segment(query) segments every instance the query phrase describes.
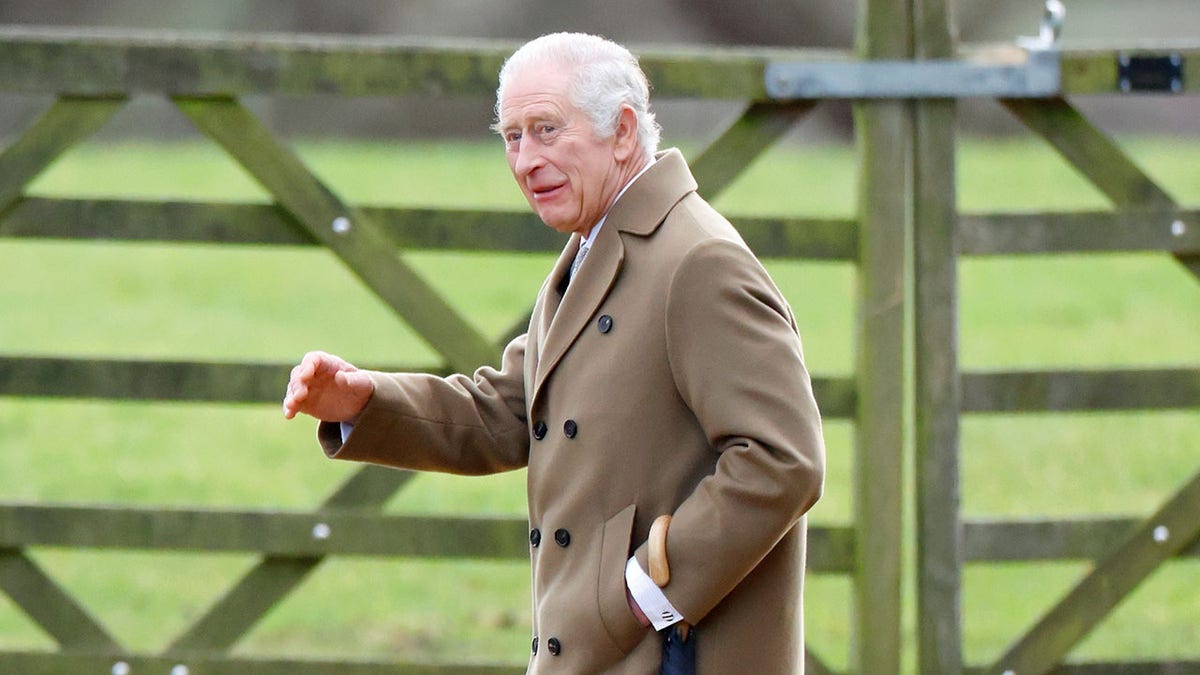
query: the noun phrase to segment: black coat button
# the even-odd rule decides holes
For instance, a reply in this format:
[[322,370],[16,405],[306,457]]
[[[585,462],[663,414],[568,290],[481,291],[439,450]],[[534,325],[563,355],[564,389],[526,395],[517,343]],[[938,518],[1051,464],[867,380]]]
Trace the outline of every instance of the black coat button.
[[532,640],[531,651],[532,649],[532,654],[536,655],[538,651],[538,638],[535,636]]
[[546,435],[548,428],[544,421],[538,420],[533,426],[533,435],[536,440],[542,440]]
[[541,537],[541,533],[539,529],[535,528],[530,531],[529,538],[531,546],[536,548],[540,545]]
[[606,334],[613,328],[613,318],[609,315],[606,314],[599,317],[597,325],[600,332]]
[[565,529],[559,529],[555,531],[555,542],[560,546],[565,548],[570,544],[571,538],[569,531]]
[[564,423],[563,430],[567,438],[575,438],[578,432],[578,424],[573,420],[569,419]]
[[558,656],[561,652],[561,645],[560,641],[556,638],[550,638],[547,642],[549,653],[553,656]]

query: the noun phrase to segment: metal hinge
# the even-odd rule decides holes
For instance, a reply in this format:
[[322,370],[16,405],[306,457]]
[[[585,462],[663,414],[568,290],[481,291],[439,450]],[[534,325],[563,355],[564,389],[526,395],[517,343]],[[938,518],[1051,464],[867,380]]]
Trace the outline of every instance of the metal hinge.
[[1041,98],[1057,96],[1061,91],[1061,60],[1058,45],[1066,9],[1060,0],[1046,0],[1038,37],[1018,38],[1016,47],[982,60],[933,59],[929,60],[887,60],[828,62],[778,62],[767,64],[765,71],[765,86],[769,98],[780,100],[831,98],[948,98],[981,97]]

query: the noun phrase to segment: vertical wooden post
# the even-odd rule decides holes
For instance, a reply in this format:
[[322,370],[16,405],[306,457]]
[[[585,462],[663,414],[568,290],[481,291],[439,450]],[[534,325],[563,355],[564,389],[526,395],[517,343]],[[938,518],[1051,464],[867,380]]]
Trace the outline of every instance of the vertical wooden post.
[[[855,102],[854,111],[859,162],[858,215],[860,224],[856,334],[856,381],[858,396],[854,486],[856,561],[854,576],[854,625],[851,670],[860,673],[898,673],[900,669],[901,578],[904,465],[904,346],[906,229],[909,218],[910,132],[910,104],[895,99]],[[911,0],[863,0],[859,5],[857,52],[861,58],[907,58],[910,52]]]
[[[959,504],[959,419],[961,392],[957,358],[957,264],[955,166],[955,101],[926,99],[914,102],[913,237],[914,401],[916,486],[918,658],[919,672],[940,675],[962,673],[961,628],[961,573],[962,565]],[[954,46],[947,0],[914,0],[914,55],[916,59],[953,58]]]

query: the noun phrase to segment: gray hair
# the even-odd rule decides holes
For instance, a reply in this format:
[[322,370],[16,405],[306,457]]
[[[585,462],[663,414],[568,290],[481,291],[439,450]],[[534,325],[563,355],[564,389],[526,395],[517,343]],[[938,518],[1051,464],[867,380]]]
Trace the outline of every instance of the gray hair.
[[659,146],[661,129],[649,107],[649,83],[636,58],[629,50],[605,38],[588,34],[559,32],[542,36],[523,45],[506,60],[500,72],[495,113],[498,121],[505,88],[517,73],[531,65],[549,63],[563,64],[571,70],[570,100],[589,117],[594,132],[598,138],[607,139],[614,135],[622,106],[627,105],[634,111],[638,125],[638,145],[650,160]]

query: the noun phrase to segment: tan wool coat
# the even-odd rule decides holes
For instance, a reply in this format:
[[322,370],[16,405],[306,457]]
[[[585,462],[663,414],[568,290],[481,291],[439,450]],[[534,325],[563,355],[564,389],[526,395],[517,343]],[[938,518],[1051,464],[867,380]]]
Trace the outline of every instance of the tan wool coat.
[[683,157],[675,150],[663,152],[613,206],[575,280],[564,282],[579,239],[574,234],[539,292],[528,332],[506,346],[499,369],[485,366],[469,377],[371,373],[376,390],[344,446],[336,424],[323,423],[318,433],[328,456],[414,469],[477,475],[527,467],[533,602],[530,673],[658,673],[662,637],[639,624],[626,604],[624,568],[631,554],[648,570],[646,541],[651,523],[659,514],[673,515],[666,544],[672,577],[663,593],[695,628],[699,674],[800,673],[803,667],[802,591],[805,559],[805,514],[820,496],[825,465],[821,425],[791,308],[731,225],[701,198]]

